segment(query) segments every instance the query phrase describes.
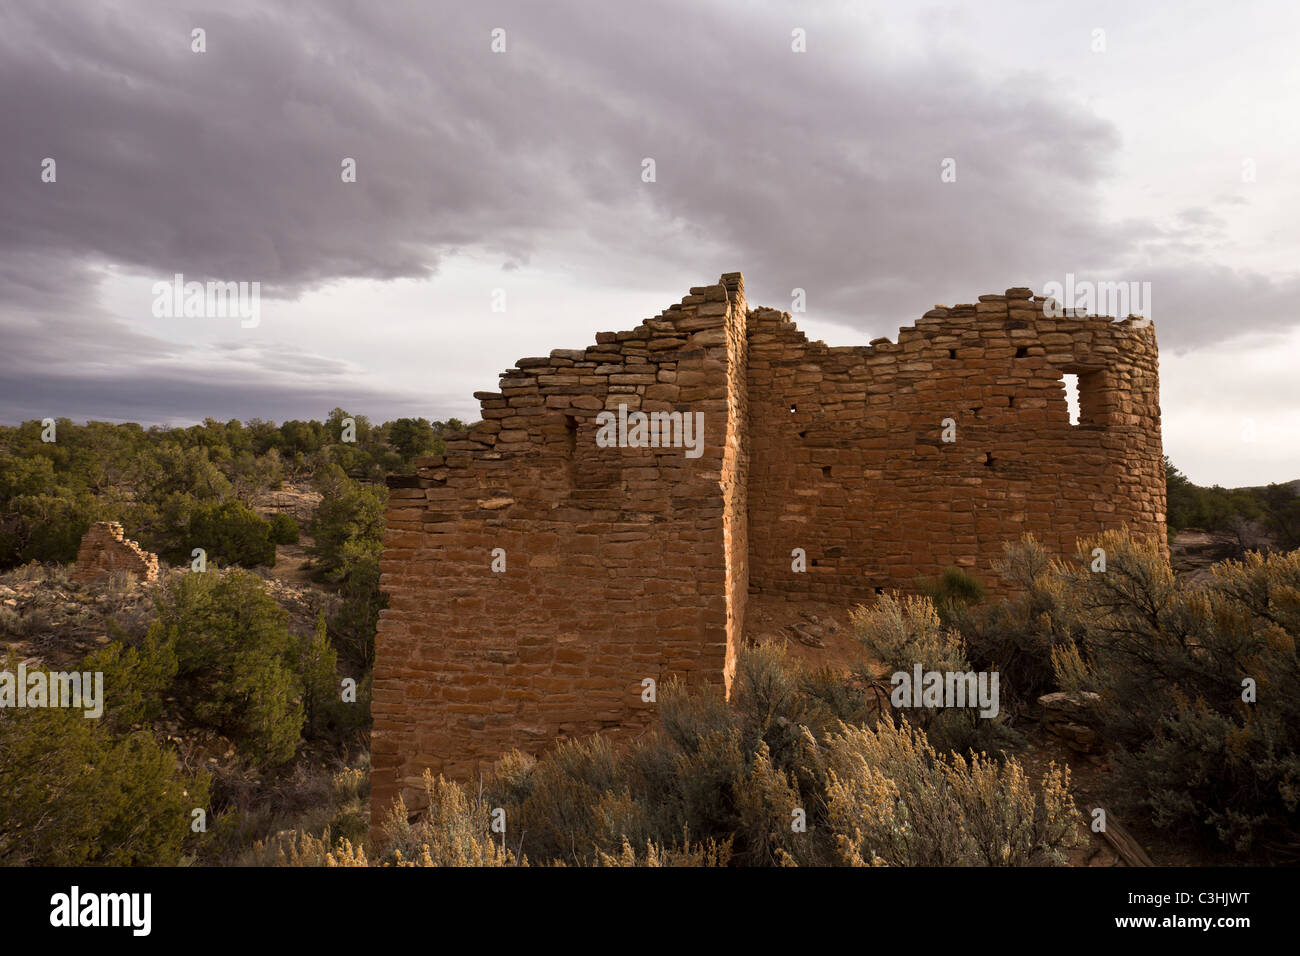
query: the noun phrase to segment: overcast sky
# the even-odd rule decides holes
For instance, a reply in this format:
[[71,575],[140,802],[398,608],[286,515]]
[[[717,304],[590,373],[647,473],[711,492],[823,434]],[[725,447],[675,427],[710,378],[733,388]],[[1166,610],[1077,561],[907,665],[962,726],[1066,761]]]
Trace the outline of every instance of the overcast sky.
[[[0,0],[0,423],[48,416],[180,425],[213,418],[322,418],[336,405],[379,421],[405,415],[477,418],[472,391],[496,389],[498,373],[520,357],[591,344],[595,331],[628,329],[726,271],[743,271],[750,303],[791,309],[793,288],[807,291],[800,327],[831,345],[861,344],[911,323],[927,309],[1015,286],[1079,280],[1148,282],[1160,348],[1165,451],[1197,482],[1236,485],[1300,478],[1300,59],[1297,3],[831,2],[537,2],[85,3]],[[187,281],[262,282],[260,321],[155,315],[153,285],[181,273]],[[342,182],[343,159],[356,160],[356,182]],[[941,181],[944,160],[955,160],[956,182]],[[203,28],[206,52],[193,52],[193,29]],[[42,181],[44,159],[55,159],[55,182]],[[655,160],[655,182],[642,181],[644,159]],[[804,30],[807,52],[794,52],[793,30]],[[504,290],[505,312],[493,311],[493,290]]]

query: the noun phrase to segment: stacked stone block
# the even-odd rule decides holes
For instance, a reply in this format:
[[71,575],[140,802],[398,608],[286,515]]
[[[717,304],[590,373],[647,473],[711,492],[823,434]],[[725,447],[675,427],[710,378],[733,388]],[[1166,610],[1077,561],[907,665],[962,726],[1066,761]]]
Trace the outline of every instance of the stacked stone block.
[[156,581],[158,574],[158,558],[156,554],[144,551],[135,542],[124,538],[124,528],[118,522],[94,522],[82,538],[72,580],[80,582],[102,581],[115,572],[128,572],[146,582]]

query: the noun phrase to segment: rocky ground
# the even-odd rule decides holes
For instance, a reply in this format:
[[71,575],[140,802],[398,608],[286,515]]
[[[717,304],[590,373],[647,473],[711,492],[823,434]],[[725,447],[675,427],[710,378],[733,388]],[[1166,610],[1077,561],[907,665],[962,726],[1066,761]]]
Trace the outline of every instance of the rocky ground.
[[815,666],[826,665],[850,668],[860,660],[860,645],[849,624],[850,607],[819,602],[794,602],[778,596],[752,594],[748,599],[745,615],[745,638],[748,643],[775,641],[784,644],[791,657],[806,665]]
[[1211,576],[1209,569],[1213,564],[1228,559],[1241,557],[1242,549],[1241,543],[1235,535],[1225,532],[1207,532],[1195,530],[1179,532],[1171,546],[1171,564],[1176,574],[1186,580],[1197,582],[1205,580]]
[[71,582],[69,568],[45,568],[33,565],[0,574],[0,654],[7,654],[15,660],[34,660],[51,669],[65,670],[74,667],[86,654],[109,641],[108,629],[110,620],[133,635],[142,636],[152,615],[153,604],[150,589],[126,575],[116,576],[106,582],[94,584]]
[[[283,488],[263,493],[254,501],[254,509],[265,517],[278,513],[287,513],[296,519],[304,532],[321,497],[307,485],[286,482]],[[269,574],[272,579],[300,588],[310,588],[314,585],[310,577],[310,562],[306,549],[311,540],[304,533],[298,544],[278,547],[276,564]]]
[[[107,642],[110,621],[135,637],[142,636],[153,613],[152,589],[127,575],[113,575],[105,582],[85,583],[71,581],[71,567],[57,568],[31,565],[0,574],[0,648],[25,657],[35,657],[51,668],[74,665],[86,653]],[[320,611],[330,615],[336,610],[338,599],[329,589],[310,581],[309,540],[304,534],[296,545],[279,545],[275,566],[252,571],[264,580],[268,591],[289,613],[293,631],[310,632]],[[282,489],[263,493],[255,503],[257,512],[267,517],[278,512],[290,513],[305,529],[320,496],[305,485],[286,484]],[[161,577],[184,573],[183,569],[162,567]]]
[[[78,668],[86,655],[109,642],[110,627],[118,627],[137,640],[143,636],[153,615],[153,589],[123,574],[102,582],[84,583],[72,582],[69,568],[30,566],[0,574],[0,659],[7,658],[12,666],[25,661],[28,667],[62,672]],[[191,771],[203,766],[213,770],[236,755],[234,745],[221,735],[202,728],[183,727],[174,720],[163,719],[154,726],[155,733],[175,746],[180,761]],[[267,589],[290,614],[292,630],[306,634],[314,626],[318,610],[328,610],[336,597],[315,587],[300,587],[264,573]],[[177,568],[163,574],[182,574]]]
[[[29,566],[0,574],[0,655],[6,650],[19,659],[36,658],[44,668],[65,669],[78,663],[85,654],[108,642],[109,625],[116,625],[135,638],[143,636],[153,615],[153,589],[126,575],[115,576],[104,582],[72,582],[69,568]],[[276,568],[254,570],[264,582],[268,592],[290,613],[290,629],[303,634],[313,629],[318,612],[334,613],[339,599],[328,590],[306,581],[305,554],[301,546],[280,546]],[[175,568],[162,571],[164,577],[187,572]]]

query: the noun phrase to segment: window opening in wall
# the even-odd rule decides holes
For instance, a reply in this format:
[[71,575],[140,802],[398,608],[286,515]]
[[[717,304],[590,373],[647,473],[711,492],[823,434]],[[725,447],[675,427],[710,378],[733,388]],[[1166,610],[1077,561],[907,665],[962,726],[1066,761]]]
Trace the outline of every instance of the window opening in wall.
[[1028,353],[1027,347],[1018,347],[1016,353],[1016,358],[1022,358],[1027,357]]
[[1063,381],[1065,386],[1069,423],[1073,425],[1078,425],[1080,412],[1079,397],[1079,376],[1075,373],[1063,373]]
[[831,466],[822,466],[822,472],[823,476],[829,478],[831,475]]
[[797,409],[796,405],[792,403],[790,406],[789,410],[791,414],[796,413]]
[[951,359],[956,359],[956,349],[948,349],[948,357]]

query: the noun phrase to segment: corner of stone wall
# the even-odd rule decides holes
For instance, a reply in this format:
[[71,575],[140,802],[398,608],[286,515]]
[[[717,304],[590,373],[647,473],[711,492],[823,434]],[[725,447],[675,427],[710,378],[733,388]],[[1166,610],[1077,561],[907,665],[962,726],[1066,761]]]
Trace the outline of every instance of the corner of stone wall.
[[727,291],[729,307],[725,325],[728,349],[727,402],[727,436],[720,479],[724,504],[724,554],[726,563],[727,621],[727,643],[723,677],[725,693],[729,697],[743,634],[749,587],[748,489],[749,465],[748,346],[748,311],[742,273],[723,273],[719,282]]

